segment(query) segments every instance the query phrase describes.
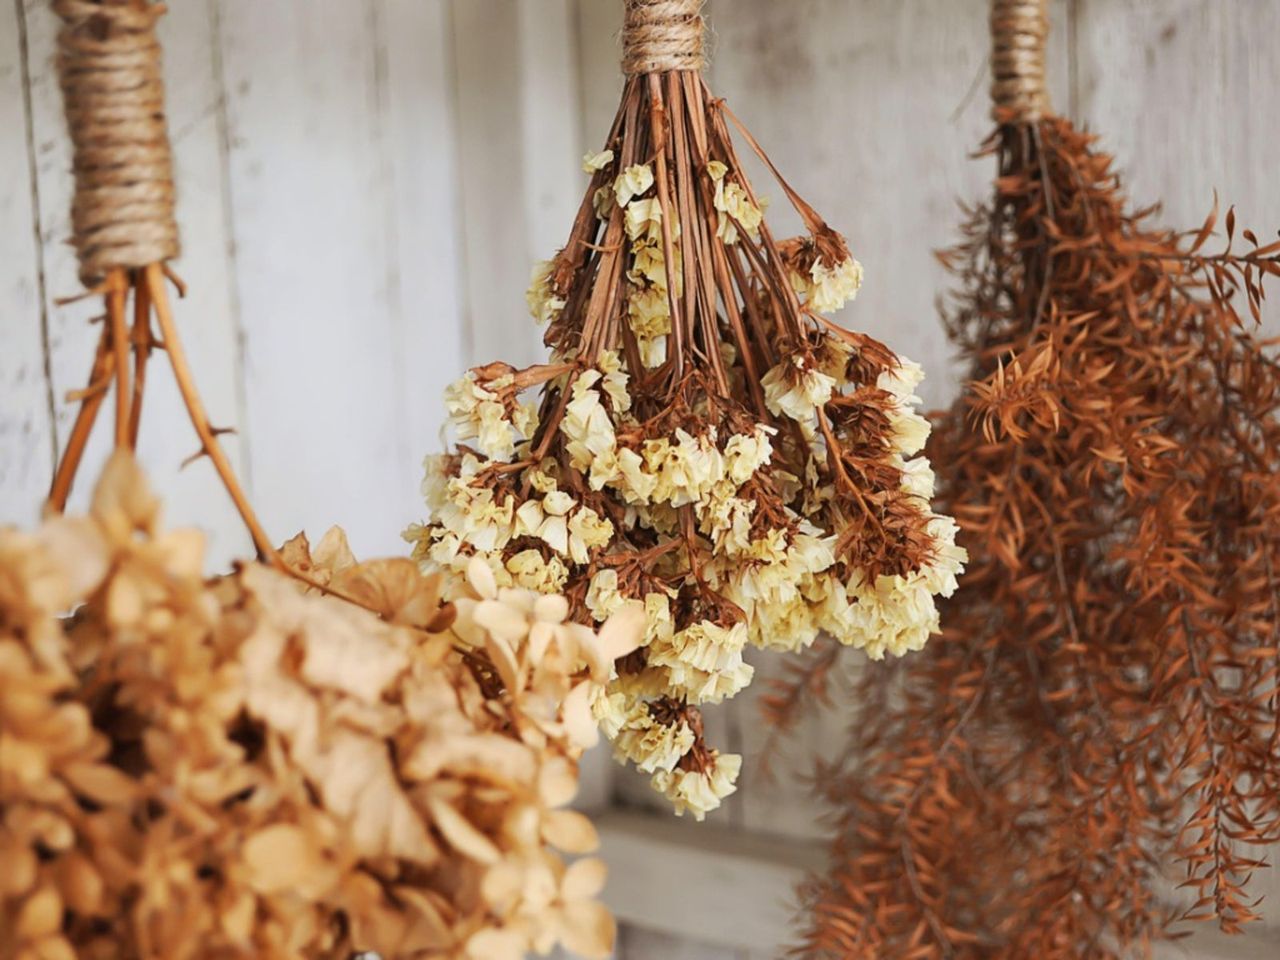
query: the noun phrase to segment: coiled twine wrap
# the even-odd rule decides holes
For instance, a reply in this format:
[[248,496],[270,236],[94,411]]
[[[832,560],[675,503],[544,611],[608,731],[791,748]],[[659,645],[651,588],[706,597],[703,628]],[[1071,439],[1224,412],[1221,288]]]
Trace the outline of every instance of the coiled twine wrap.
[[704,0],[626,0],[623,34],[623,70],[628,75],[673,71],[699,71],[705,66],[703,37],[704,27],[701,12]]
[[1046,51],[1049,23],[1044,0],[992,0],[991,20],[993,81],[991,92],[996,111],[1011,110],[1018,121],[1037,121],[1050,110],[1046,81]]
[[72,210],[72,241],[80,260],[80,278],[87,286],[97,285],[112,268],[134,268],[176,257],[180,251],[170,144],[167,131],[160,48],[155,28],[164,7],[142,0],[53,0],[52,7],[63,22],[57,40],[57,67],[73,149],[74,195]]

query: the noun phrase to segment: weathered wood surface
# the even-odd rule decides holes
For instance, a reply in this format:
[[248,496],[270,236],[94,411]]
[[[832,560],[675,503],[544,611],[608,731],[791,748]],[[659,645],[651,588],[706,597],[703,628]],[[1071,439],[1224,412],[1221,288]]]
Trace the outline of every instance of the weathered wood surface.
[[28,48],[25,10],[9,3],[0,10],[0,127],[8,132],[0,143],[0,259],[0,314],[3,332],[0,342],[0,519],[31,523],[38,515],[38,505],[48,485],[56,442],[52,421],[52,389],[46,374],[44,345],[43,244],[35,175],[36,154],[26,131],[28,125],[26,60]]
[[[185,249],[177,267],[193,288],[178,313],[212,417],[240,432],[226,440],[274,536],[343,522],[360,554],[400,551],[399,530],[419,515],[420,458],[439,447],[440,389],[470,363],[500,357],[517,363],[539,357],[540,335],[525,315],[523,293],[530,266],[561,244],[583,185],[577,158],[601,142],[617,103],[620,3],[608,0],[194,0],[174,5],[162,25]],[[954,236],[958,201],[979,198],[989,188],[990,166],[967,158],[987,130],[985,0],[711,0],[715,54],[711,77],[800,192],[850,238],[867,271],[867,288],[843,318],[926,364],[930,404],[946,403],[957,387],[932,306],[945,281],[929,252]],[[1280,224],[1280,191],[1272,156],[1280,83],[1280,4],[1274,0],[1055,0],[1051,73],[1054,102],[1103,135],[1137,201],[1163,198],[1168,224],[1198,225],[1217,191],[1262,235]],[[0,521],[31,522],[73,413],[61,396],[82,384],[92,347],[91,303],[59,307],[52,301],[78,290],[67,222],[69,156],[52,62],[55,22],[43,0],[15,0],[0,10],[0,233]],[[156,363],[142,453],[175,521],[207,529],[216,567],[248,545],[207,464],[178,469],[195,444],[162,363]],[[751,772],[712,825],[806,843],[821,834],[820,814],[801,781],[813,758],[839,748],[841,717],[817,717],[787,743],[772,783]],[[740,949],[677,940],[632,921],[619,946],[620,959],[763,960]],[[656,807],[646,785],[596,757],[589,800]],[[745,697],[712,720],[713,737],[752,753],[764,740],[754,705]],[[1263,957],[1274,928],[1233,944],[1198,940],[1191,957]],[[106,451],[101,438],[86,463],[86,481]]]

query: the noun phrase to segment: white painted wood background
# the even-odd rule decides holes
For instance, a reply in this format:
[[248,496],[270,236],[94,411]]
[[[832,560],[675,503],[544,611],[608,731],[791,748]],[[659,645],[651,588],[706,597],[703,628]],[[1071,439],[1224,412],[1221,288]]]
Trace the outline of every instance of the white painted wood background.
[[[185,250],[176,266],[192,287],[178,314],[214,421],[239,430],[228,444],[269,529],[277,538],[342,522],[361,556],[402,551],[399,530],[419,516],[419,460],[439,445],[440,389],[469,365],[496,358],[528,363],[539,356],[539,335],[524,314],[523,293],[530,265],[561,243],[584,185],[577,159],[602,140],[616,103],[620,0],[173,0],[162,28]],[[844,320],[885,339],[929,369],[928,401],[944,404],[956,388],[932,306],[945,282],[929,251],[953,238],[957,199],[982,196],[991,168],[967,157],[987,131],[985,0],[711,0],[716,52],[711,77],[797,188],[848,237],[867,270],[867,287]],[[1170,224],[1198,225],[1217,189],[1261,235],[1280,226],[1275,124],[1280,121],[1280,0],[1055,0],[1051,82],[1057,106],[1097,131],[1119,158],[1136,201],[1164,198]],[[55,299],[78,291],[68,237],[69,155],[51,63],[54,23],[44,0],[0,2],[0,382],[0,522],[32,522],[73,414],[60,398],[83,381],[92,351],[91,305],[56,307]],[[752,775],[703,832],[633,813],[608,813],[603,830],[616,873],[610,894],[626,922],[618,960],[763,960],[777,952],[790,885],[819,850],[820,816],[798,780],[815,755],[838,748],[839,717],[817,717],[789,744],[776,783]],[[207,529],[215,568],[249,545],[207,464],[178,470],[195,443],[162,364],[156,363],[144,421],[142,453],[175,521]],[[1199,939],[1169,956],[1274,957],[1280,927],[1267,925],[1245,940]],[[711,720],[718,739],[750,754],[764,738],[746,697]],[[620,775],[593,784],[595,801],[652,810],[644,785]],[[84,472],[90,478],[106,447],[97,443]]]

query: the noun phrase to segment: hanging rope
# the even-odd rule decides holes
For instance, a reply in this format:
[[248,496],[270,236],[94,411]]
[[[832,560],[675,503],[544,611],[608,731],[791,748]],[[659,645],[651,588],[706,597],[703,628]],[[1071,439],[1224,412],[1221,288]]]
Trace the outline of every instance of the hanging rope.
[[1045,53],[1049,24],[1044,0],[992,0],[991,24],[993,81],[991,92],[996,111],[1011,110],[1015,119],[1024,122],[1034,122],[1051,110],[1046,85]]
[[[105,393],[114,381],[116,447],[136,449],[148,360],[153,349],[164,349],[201,446],[196,456],[208,456],[252,536],[259,556],[280,566],[279,556],[253,511],[217,435],[228,431],[213,427],[204,408],[169,304],[166,279],[183,288],[165,263],[179,253],[171,153],[166,123],[160,47],[155,27],[166,6],[146,0],[51,0],[51,6],[64,23],[58,35],[58,68],[74,155],[75,192],[72,207],[72,240],[80,260],[80,280],[105,298],[105,321],[79,411],[51,486],[49,504],[56,511],[64,509]],[[132,327],[126,313],[132,296]]]
[[704,67],[703,40],[704,27],[701,12],[704,0],[626,0],[623,40],[623,70],[628,75],[674,71],[699,71]]
[[174,213],[174,189],[171,154],[166,126],[160,50],[154,28],[164,7],[141,0],[54,0],[52,6],[63,22],[57,41],[57,65],[74,153],[75,193],[72,208],[72,240],[81,261],[80,278],[89,286],[99,285],[113,267],[134,268],[169,260],[179,254],[179,238]]

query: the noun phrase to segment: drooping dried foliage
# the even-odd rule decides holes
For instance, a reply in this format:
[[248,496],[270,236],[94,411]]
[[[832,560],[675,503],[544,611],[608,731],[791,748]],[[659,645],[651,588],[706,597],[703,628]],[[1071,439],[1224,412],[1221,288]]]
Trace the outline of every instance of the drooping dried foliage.
[[[1020,124],[1007,117],[985,149],[1000,167],[993,203],[971,212],[960,243],[942,256],[959,286],[943,313],[948,333],[970,364],[971,383],[962,398],[938,418],[929,454],[940,467],[940,509],[956,514],[973,561],[955,596],[942,607],[946,634],[898,671],[895,684],[865,673],[851,696],[851,743],[819,783],[838,816],[831,873],[809,884],[803,955],[817,958],[1101,958],[1139,955],[1186,919],[1212,919],[1231,932],[1257,916],[1247,884],[1280,827],[1280,723],[1275,691],[1280,657],[1280,367],[1251,333],[1280,244],[1261,245],[1244,230],[1245,252],[1232,252],[1234,216],[1226,217],[1226,250],[1205,253],[1216,218],[1194,234],[1178,235],[1147,226],[1149,211],[1129,212],[1110,158],[1061,117]],[[823,682],[833,657],[818,648],[790,691]],[[786,720],[787,690],[773,704]]]
[[366,607],[317,592],[276,570],[253,563],[214,581],[203,580],[201,535],[158,529],[159,507],[127,453],[115,455],[95,493],[91,517],[51,519],[31,534],[0,528],[0,958],[7,960],[349,958],[357,950],[377,950],[384,958],[520,958],[560,942],[584,956],[606,956],[612,947],[613,920],[596,898],[605,878],[602,861],[582,858],[567,866],[556,851],[584,854],[597,842],[589,820],[565,807],[577,790],[577,757],[597,736],[589,705],[616,656],[636,646],[641,621],[614,621],[598,634],[565,622],[565,599],[498,589],[482,564],[455,604],[440,604],[440,579],[422,576],[410,559],[355,563],[336,527],[312,553],[302,537],[285,545],[284,558],[319,584]]
[[[741,759],[704,744],[699,708],[737,694],[753,676],[742,655],[745,644],[790,651],[805,649],[823,631],[878,658],[920,648],[938,624],[933,595],[950,591],[963,556],[953,545],[954,523],[930,510],[933,474],[919,453],[929,426],[914,410],[921,369],[868,336],[843,329],[826,317],[856,295],[862,272],[843,239],[778,178],[809,234],[775,242],[737,152],[732,129],[768,164],[766,156],[694,69],[641,70],[630,75],[605,149],[584,160],[591,181],[565,247],[537,271],[528,298],[533,316],[546,323],[550,363],[519,371],[499,362],[472,370],[446,397],[461,444],[449,455],[429,458],[425,489],[432,516],[407,534],[427,569],[457,569],[482,556],[500,581],[539,590],[565,591],[577,622],[596,623],[626,605],[642,606],[649,616],[644,648],[626,660],[596,711],[620,758],[651,774],[655,788],[699,818],[732,789]],[[700,48],[699,0],[628,0],[627,60],[645,60],[638,37],[660,9],[676,11],[661,35],[681,37],[680,58]],[[521,395],[541,387],[536,406]]]

